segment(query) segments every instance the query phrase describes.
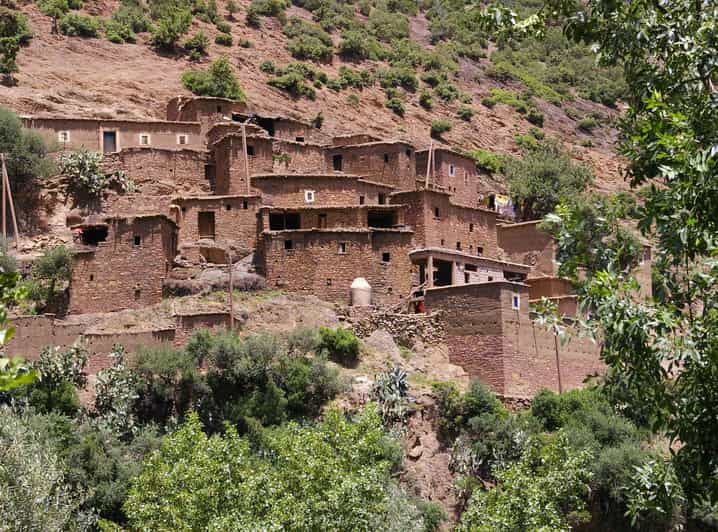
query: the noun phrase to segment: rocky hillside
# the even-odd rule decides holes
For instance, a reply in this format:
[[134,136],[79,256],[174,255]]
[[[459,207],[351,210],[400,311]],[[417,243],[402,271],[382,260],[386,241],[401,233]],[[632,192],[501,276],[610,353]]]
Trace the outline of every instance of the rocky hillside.
[[[420,147],[428,145],[431,122],[442,118],[451,122],[452,129],[441,136],[448,145],[464,149],[482,149],[498,153],[520,154],[521,136],[540,135],[560,139],[575,159],[592,167],[597,177],[596,188],[603,191],[627,188],[621,176],[621,162],[614,150],[615,132],[609,124],[619,111],[577,96],[575,90],[554,104],[534,90],[531,104],[543,114],[543,127],[539,130],[502,98],[493,106],[483,104],[496,88],[504,90],[504,94],[520,94],[534,78],[498,75],[490,56],[497,47],[489,40],[486,49],[474,59],[458,56],[450,80],[465,102],[457,100],[448,103],[434,96],[430,110],[420,104],[421,92],[432,88],[422,80],[416,91],[402,91],[405,111],[402,117],[385,106],[388,97],[378,83],[363,89],[347,88],[337,91],[324,86],[315,89],[316,98],[296,97],[268,85],[269,74],[259,67],[268,60],[278,67],[297,61],[287,49],[288,39],[278,18],[262,16],[259,27],[248,26],[245,18],[251,2],[238,0],[238,12],[230,18],[224,0],[217,2],[221,21],[229,25],[233,46],[216,45],[217,25],[194,16],[189,30],[178,40],[180,44],[201,29],[209,38],[208,54],[193,62],[187,53],[161,53],[150,45],[150,33],[137,33],[135,43],[115,44],[99,33],[98,37],[72,37],[53,31],[53,20],[42,13],[36,3],[17,7],[27,15],[34,38],[19,51],[17,85],[0,88],[0,102],[23,114],[68,115],[91,117],[163,118],[166,100],[180,94],[189,94],[180,81],[182,73],[193,68],[203,68],[222,55],[229,57],[251,106],[261,112],[287,115],[308,120],[322,112],[324,119],[323,128],[332,133],[366,132],[383,137],[408,139]],[[386,67],[387,61],[346,61],[337,53],[342,31],[335,29],[330,34],[336,46],[330,59],[312,65],[334,79],[342,66],[376,71]],[[429,51],[448,44],[437,41],[424,8],[408,18],[410,39]],[[113,0],[89,0],[76,12],[109,19],[121,4]],[[286,17],[312,21],[313,13],[294,5],[286,8]],[[475,112],[469,120],[458,118],[457,111],[462,104]],[[357,10],[356,22],[361,26],[368,20]],[[600,117],[597,123],[590,123],[594,116]]]

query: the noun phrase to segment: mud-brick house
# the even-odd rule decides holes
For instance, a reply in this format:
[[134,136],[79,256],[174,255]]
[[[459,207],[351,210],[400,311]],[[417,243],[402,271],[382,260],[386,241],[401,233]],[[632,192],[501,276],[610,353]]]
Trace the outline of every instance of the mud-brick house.
[[83,313],[106,312],[130,308],[138,308],[159,303],[162,298],[163,283],[171,267],[177,245],[177,225],[164,214],[149,214],[106,217],[96,222],[90,221],[72,227],[76,235],[75,253],[69,292],[70,292],[69,313]]
[[407,224],[414,228],[417,247],[433,247],[453,250],[475,256],[498,257],[496,226],[496,212],[480,208],[472,208],[454,204],[450,193],[431,190],[418,190],[409,192],[397,192],[391,195],[391,203],[408,205]]
[[178,96],[169,100],[166,107],[166,119],[169,121],[214,122],[238,119],[240,113],[245,113],[247,108],[247,104],[226,98],[199,96]]
[[200,122],[186,122],[151,120],[125,120],[82,118],[24,116],[22,120],[25,127],[35,130],[47,141],[49,146],[54,147],[57,151],[85,149],[105,153],[113,153],[129,148],[187,149],[198,150],[206,149]]
[[452,203],[472,207],[478,207],[481,194],[485,187],[480,184],[480,176],[473,158],[445,148],[435,148],[431,150],[432,160],[429,164],[430,149],[416,151],[416,174],[419,187],[424,188],[426,183],[427,169],[429,174],[429,188],[446,192],[451,194]]
[[413,146],[402,141],[372,141],[358,144],[350,144],[332,147],[326,149],[327,167],[334,172],[341,172],[361,176],[369,180],[394,186],[398,190],[412,190],[416,189],[415,164],[415,151]]
[[251,194],[251,177],[255,174],[264,174],[273,172],[274,165],[273,150],[273,139],[263,135],[245,135],[234,133],[230,133],[215,141],[211,148],[215,165],[213,171],[214,193],[222,195],[243,194]]

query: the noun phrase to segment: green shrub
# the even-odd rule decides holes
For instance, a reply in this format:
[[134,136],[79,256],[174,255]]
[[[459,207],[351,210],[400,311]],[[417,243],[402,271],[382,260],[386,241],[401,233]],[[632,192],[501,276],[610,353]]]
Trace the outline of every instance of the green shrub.
[[474,114],[474,110],[469,106],[465,105],[461,105],[457,111],[457,116],[461,119],[466,121],[470,121]]
[[388,98],[385,102],[385,106],[399,116],[403,116],[405,112],[405,108],[403,100],[399,97],[395,96]]
[[436,86],[434,90],[437,95],[443,100],[448,103],[453,101],[458,97],[459,93],[458,89],[455,86],[448,82],[443,82]]
[[207,55],[209,44],[209,38],[203,31],[199,31],[184,42],[183,46],[193,60],[197,60],[202,56]]
[[501,172],[503,167],[502,158],[498,155],[489,151],[481,149],[470,151],[470,154],[474,159],[478,168],[482,169],[492,174],[497,174]]
[[379,40],[385,42],[391,42],[397,40],[409,38],[410,33],[409,28],[409,22],[406,16],[401,14],[393,13],[379,9],[373,9],[369,15],[368,26],[369,32]]
[[448,120],[442,119],[432,120],[430,131],[432,137],[436,138],[440,137],[444,133],[450,131],[452,128],[452,124]]
[[111,19],[104,22],[104,29],[105,37],[111,42],[118,44],[125,43],[125,42],[132,43],[136,41],[136,35],[129,26],[118,22],[112,19]]
[[234,19],[234,14],[239,11],[239,8],[235,0],[228,0],[226,4],[226,7],[228,15],[230,19]]
[[209,69],[204,71],[196,71],[196,70],[185,72],[182,76],[182,82],[185,87],[196,95],[226,98],[242,102],[246,101],[244,93],[232,71],[227,58],[223,57],[213,62]]
[[357,364],[359,359],[359,350],[360,346],[358,338],[348,329],[340,327],[330,328],[322,326],[319,330],[320,340],[320,349],[325,352],[333,360],[347,366],[352,366]]
[[112,14],[112,19],[123,26],[128,28],[135,33],[141,33],[149,31],[151,27],[151,22],[149,18],[142,7],[134,3],[125,1],[121,3],[117,10]]
[[231,25],[225,21],[219,20],[215,23],[215,26],[220,33],[224,33],[231,34]]
[[289,39],[287,47],[293,57],[304,60],[305,59],[316,61],[327,61],[331,59],[334,47],[331,36],[318,25],[306,22],[296,17],[292,17],[284,29],[284,33]]
[[423,532],[435,532],[439,530],[441,523],[448,519],[448,515],[442,506],[437,502],[421,500],[417,502],[417,506],[422,515],[424,523]]
[[171,52],[175,51],[175,49],[180,37],[188,31],[192,18],[191,12],[186,9],[180,9],[176,8],[164,14],[156,23],[152,30],[152,34],[151,43],[156,47],[162,50]]
[[422,107],[428,110],[432,109],[433,105],[432,97],[431,93],[427,90],[422,90],[419,97],[419,102]]
[[65,179],[67,194],[74,197],[78,202],[87,196],[95,198],[101,197],[110,188],[115,187],[124,192],[132,192],[135,186],[134,182],[126,177],[125,173],[120,170],[109,173],[105,172],[102,166],[103,157],[101,153],[84,150],[68,151],[61,154],[58,158],[58,169],[61,176]]
[[276,69],[274,63],[270,60],[264,60],[260,65],[260,71],[261,71],[268,74],[274,74]]
[[285,91],[297,97],[305,96],[311,99],[315,99],[315,90],[304,82],[307,81],[324,80],[326,75],[317,71],[304,63],[296,63],[292,63],[283,68],[276,71],[276,76],[267,81],[269,85]]
[[386,55],[386,51],[376,38],[370,35],[366,31],[355,29],[343,31],[341,35],[342,39],[339,44],[338,51],[343,57],[363,60],[367,59],[372,60],[378,60],[383,59]]
[[247,49],[252,48],[253,46],[252,42],[247,39],[240,39],[239,44],[240,47]]
[[599,126],[598,120],[592,116],[586,116],[580,120],[577,124],[577,128],[584,133],[591,134],[593,130]]
[[328,82],[328,86],[334,90],[338,91],[349,87],[361,89],[371,86],[374,82],[373,75],[369,70],[354,70],[344,66],[339,67],[339,77]]
[[231,47],[233,43],[233,39],[231,35],[226,33],[218,33],[215,38],[215,43],[219,45],[224,46]]
[[349,94],[346,100],[348,105],[352,107],[356,108],[359,106],[360,102],[360,97],[356,94]]
[[528,111],[526,114],[526,119],[531,123],[539,127],[543,127],[544,117],[543,113],[534,107],[529,107]]
[[497,101],[494,97],[489,96],[482,98],[481,102],[481,104],[490,109],[494,107],[498,102]]
[[390,67],[392,68],[380,70],[377,74],[380,84],[382,88],[401,87],[408,91],[414,92],[418,87],[418,81],[412,68],[408,67]]
[[59,21],[59,28],[61,33],[68,36],[91,37],[98,37],[101,29],[101,20],[97,17],[82,15],[74,13],[66,13]]
[[432,87],[436,87],[441,83],[447,81],[446,75],[443,73],[436,70],[427,70],[421,74],[421,80],[423,81]]
[[286,14],[285,16],[286,5],[283,0],[252,0],[247,11],[247,23],[251,26],[259,26],[259,16],[276,17],[283,25],[286,21]]

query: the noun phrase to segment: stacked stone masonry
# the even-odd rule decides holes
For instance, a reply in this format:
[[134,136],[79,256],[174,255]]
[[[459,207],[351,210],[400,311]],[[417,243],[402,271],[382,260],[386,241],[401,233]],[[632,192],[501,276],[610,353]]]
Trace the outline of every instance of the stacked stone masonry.
[[[111,120],[91,118],[25,117],[23,123],[51,141],[56,151],[87,149],[104,153],[106,171],[122,170],[139,186],[135,194],[108,194],[103,201],[100,218],[67,219],[76,232],[78,248],[70,287],[69,312],[78,314],[136,308],[160,303],[168,275],[192,262],[223,262],[229,249],[253,252],[253,265],[271,287],[310,294],[346,305],[351,302],[351,283],[363,276],[372,288],[371,304],[383,311],[354,324],[359,333],[381,326],[399,338],[405,326],[427,341],[446,341],[452,360],[505,396],[527,397],[543,386],[557,389],[556,351],[553,336],[534,325],[529,316],[529,301],[541,297],[553,298],[568,315],[577,312],[571,285],[557,276],[552,239],[533,222],[519,224],[497,223],[497,213],[483,207],[482,196],[491,188],[471,158],[442,147],[421,150],[401,140],[382,140],[360,131],[332,137],[307,121],[255,113],[244,104],[220,98],[182,97],[172,99],[165,110],[166,120]],[[559,353],[564,387],[580,386],[586,374],[601,370],[596,347],[575,339]],[[158,331],[141,341],[171,342],[205,320],[222,327],[224,317],[183,317],[180,332]],[[29,321],[21,326],[36,328],[38,338],[66,339],[56,319],[52,324]],[[639,272],[640,283],[650,289],[650,250],[647,246]],[[93,341],[103,346],[113,338],[97,337]]]

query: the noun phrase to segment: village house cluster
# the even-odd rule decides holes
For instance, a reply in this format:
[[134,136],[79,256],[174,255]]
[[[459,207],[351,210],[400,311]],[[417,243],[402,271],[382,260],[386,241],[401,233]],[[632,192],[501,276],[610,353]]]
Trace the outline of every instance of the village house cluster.
[[[553,299],[567,316],[577,312],[570,284],[557,276],[552,237],[538,230],[538,222],[514,223],[497,209],[496,197],[471,157],[445,148],[418,149],[405,141],[380,139],[362,133],[332,137],[308,123],[280,116],[258,116],[242,104],[223,99],[177,97],[168,102],[165,120],[151,121],[24,117],[25,126],[41,132],[61,150],[87,149],[102,152],[107,170],[122,169],[138,186],[136,193],[108,195],[99,213],[67,220],[77,234],[77,250],[70,288],[69,313],[93,313],[148,306],[161,302],[166,281],[181,274],[182,264],[221,263],[253,254],[254,267],[270,287],[316,295],[324,299],[350,305],[352,282],[363,277],[371,288],[371,305],[406,312],[442,311],[451,359],[504,395],[528,396],[542,386],[557,388],[554,337],[532,324],[528,303],[543,296]],[[564,352],[564,387],[579,385],[587,373],[601,370],[595,346],[577,340]],[[644,291],[650,291],[650,247],[638,274]]]

